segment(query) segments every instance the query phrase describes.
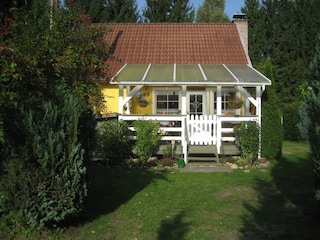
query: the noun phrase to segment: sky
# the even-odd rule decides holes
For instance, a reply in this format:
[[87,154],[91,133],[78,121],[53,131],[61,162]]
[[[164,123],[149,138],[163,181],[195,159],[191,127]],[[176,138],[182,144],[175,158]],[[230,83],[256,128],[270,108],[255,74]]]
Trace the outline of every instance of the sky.
[[[235,13],[241,13],[241,7],[245,6],[244,5],[244,1],[246,0],[225,0],[225,12],[229,17],[231,20]],[[189,3],[194,5],[196,11],[197,11],[198,7],[203,4],[204,0],[189,0]],[[146,4],[146,0],[136,0],[138,5],[138,8],[141,9],[145,8]]]

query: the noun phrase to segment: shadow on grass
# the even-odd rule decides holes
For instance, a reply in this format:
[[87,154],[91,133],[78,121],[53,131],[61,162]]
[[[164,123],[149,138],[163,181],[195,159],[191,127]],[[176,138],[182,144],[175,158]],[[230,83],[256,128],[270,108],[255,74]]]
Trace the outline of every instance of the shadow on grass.
[[243,228],[240,230],[242,235],[241,239],[245,240],[274,239],[280,240],[289,239],[287,240],[319,239],[318,231],[319,227],[319,222],[315,221],[314,215],[316,207],[313,190],[314,184],[314,177],[312,171],[312,163],[307,153],[305,158],[283,158],[274,165],[271,170],[272,181],[261,179],[256,179],[255,188],[257,195],[257,202],[245,202],[244,206],[249,214],[243,217]]
[[80,225],[92,221],[100,216],[113,212],[120,206],[128,201],[137,193],[144,189],[148,185],[159,179],[166,180],[165,174],[161,174],[149,169],[126,169],[106,168],[98,163],[92,163],[87,167],[88,179],[87,178],[88,186],[88,195],[83,213],[81,215],[72,225]]
[[166,219],[161,222],[161,225],[159,230],[158,231],[158,240],[177,240],[184,239],[185,234],[189,231],[189,229],[190,223],[184,221],[183,219],[185,215],[185,211],[181,211],[172,219]]

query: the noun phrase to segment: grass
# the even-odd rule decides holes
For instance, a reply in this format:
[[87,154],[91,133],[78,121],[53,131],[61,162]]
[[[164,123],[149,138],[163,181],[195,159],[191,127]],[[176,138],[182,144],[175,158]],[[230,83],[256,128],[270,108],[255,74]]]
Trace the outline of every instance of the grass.
[[292,240],[311,239],[318,239],[316,229],[319,229],[319,222],[313,220],[315,205],[313,189],[313,181],[312,166],[310,161],[308,144],[284,142],[282,160],[273,162],[269,169],[252,169],[248,172],[237,170],[231,173],[183,173],[178,170],[170,170],[159,172],[153,170],[121,169],[107,169],[97,165],[92,165],[89,169],[89,196],[83,216],[75,222],[56,238],[63,239],[98,239],[133,239],[216,239],[241,240],[288,239]]

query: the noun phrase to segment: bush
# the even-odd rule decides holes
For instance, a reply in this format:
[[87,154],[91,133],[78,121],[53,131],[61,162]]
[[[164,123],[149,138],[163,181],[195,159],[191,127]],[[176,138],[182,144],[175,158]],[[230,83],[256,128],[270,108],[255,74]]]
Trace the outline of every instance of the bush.
[[98,126],[98,150],[102,152],[104,158],[109,164],[113,165],[117,165],[126,158],[128,158],[130,154],[130,151],[128,137],[128,125],[125,121],[109,120],[111,121],[100,122]]
[[280,159],[282,154],[282,145],[283,133],[281,121],[280,102],[276,92],[276,83],[275,83],[272,71],[272,66],[271,61],[267,60],[264,65],[263,71],[271,80],[273,85],[268,86],[262,97],[263,102],[262,106],[261,141],[261,156],[271,159]]
[[289,103],[283,104],[283,136],[284,140],[293,141],[297,141],[300,139],[300,135],[298,126],[297,126],[299,121],[298,116],[298,111],[300,104],[300,102],[291,102],[293,103]]
[[22,110],[21,115],[21,122],[15,126],[19,127],[16,135],[12,132],[11,141],[5,142],[5,147],[11,149],[3,152],[8,153],[3,165],[3,174],[0,187],[0,209],[2,213],[10,217],[11,221],[15,223],[18,222],[22,225],[28,225],[35,228],[53,227],[60,223],[67,218],[73,216],[82,210],[87,191],[85,179],[86,173],[86,169],[83,163],[83,156],[84,152],[78,140],[78,121],[82,110],[80,102],[73,94],[69,93],[60,87],[56,93],[55,101],[45,101],[39,108]]
[[255,121],[252,121],[248,122],[243,122],[239,125],[234,127],[234,130],[236,138],[236,143],[239,148],[241,155],[243,159],[251,163],[255,162],[258,158],[259,148],[259,137],[260,129],[258,125]]
[[133,125],[136,131],[136,138],[137,136],[136,142],[134,147],[136,154],[141,162],[143,163],[147,162],[148,159],[153,156],[157,149],[159,145],[159,142],[161,137],[159,133],[159,122],[155,121],[147,120],[138,120],[133,123]]

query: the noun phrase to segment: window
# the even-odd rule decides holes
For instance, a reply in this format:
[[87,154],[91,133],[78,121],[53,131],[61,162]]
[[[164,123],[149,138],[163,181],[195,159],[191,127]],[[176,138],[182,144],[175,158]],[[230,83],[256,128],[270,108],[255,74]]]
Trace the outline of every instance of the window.
[[[227,91],[222,91],[221,95],[222,113],[229,112],[230,112],[230,109],[228,109],[228,101],[233,101],[237,99],[238,99],[237,93],[235,91],[229,90],[225,90]],[[218,112],[217,111],[216,93],[215,91],[214,104],[214,113]],[[234,111],[235,113],[235,110],[231,110],[231,112]]]
[[157,90],[155,91],[156,99],[156,108],[155,110],[156,114],[179,114],[180,112],[180,108],[179,103],[180,93],[179,91],[171,90]]

